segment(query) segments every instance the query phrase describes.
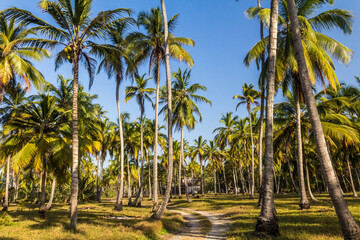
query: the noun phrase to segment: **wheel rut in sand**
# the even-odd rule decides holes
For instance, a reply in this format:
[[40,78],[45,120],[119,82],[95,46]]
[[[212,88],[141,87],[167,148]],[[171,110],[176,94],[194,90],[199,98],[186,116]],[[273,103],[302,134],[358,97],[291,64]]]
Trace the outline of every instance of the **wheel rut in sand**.
[[[212,212],[196,211],[191,209],[185,208],[178,208],[176,209],[168,209],[171,211],[182,214],[184,218],[185,222],[185,226],[182,231],[178,233],[170,239],[173,240],[184,240],[205,239],[226,239],[226,234],[230,226],[230,220],[223,218],[223,216]],[[199,217],[194,214],[202,215],[207,218],[211,223],[211,229],[208,233],[204,234],[203,231],[203,226],[201,226]]]

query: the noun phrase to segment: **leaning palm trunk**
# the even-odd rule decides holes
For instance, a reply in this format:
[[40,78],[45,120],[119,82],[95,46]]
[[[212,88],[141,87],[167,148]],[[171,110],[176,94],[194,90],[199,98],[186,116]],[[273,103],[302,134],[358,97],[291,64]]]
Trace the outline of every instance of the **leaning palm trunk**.
[[311,188],[310,179],[309,175],[308,166],[306,158],[304,159],[305,169],[307,182],[307,186],[309,193],[309,195],[312,201],[316,202],[318,201],[313,194]]
[[3,211],[8,211],[9,205],[9,190],[10,174],[10,162],[11,158],[9,155],[7,158],[7,164],[6,175],[5,192],[5,199],[4,206],[2,210]]
[[265,139],[265,172],[263,184],[263,196],[260,215],[257,220],[255,233],[261,236],[279,236],[279,230],[274,203],[274,188],[273,161],[274,154],[273,149],[273,110],[274,104],[275,82],[275,71],[277,44],[278,14],[278,0],[272,0],[271,3],[270,31],[269,42],[269,54],[268,77],[266,103],[266,116]]
[[301,127],[301,118],[300,97],[300,92],[299,90],[296,94],[296,127],[297,147],[297,153],[298,173],[300,196],[300,204],[299,202],[300,209],[308,209],[310,208],[310,204],[306,194],[305,181],[304,177],[303,162],[302,136]]
[[49,210],[51,209],[53,201],[55,191],[56,183],[56,178],[54,175],[53,178],[51,192],[50,198],[48,204],[46,205],[46,209]]
[[47,209],[45,204],[46,190],[46,179],[47,175],[46,170],[46,155],[43,159],[42,173],[41,186],[40,204],[39,210],[39,214],[40,218],[46,219],[45,218],[45,214]]
[[304,94],[305,101],[308,111],[314,137],[317,148],[318,156],[323,169],[326,181],[332,201],[340,223],[343,235],[345,239],[360,239],[360,228],[356,222],[348,208],[339,186],[339,182],[337,181],[327,148],[324,135],[313,92],[306,64],[298,19],[294,0],[287,0],[289,13],[291,22],[291,27],[294,44],[295,54],[298,65],[301,82],[301,86]]
[[144,126],[143,119],[144,121],[143,111],[141,114],[141,120],[140,139],[140,149],[141,167],[141,172],[139,178],[139,189],[136,197],[133,203],[132,204],[133,206],[137,206],[140,207],[141,205],[143,194],[143,189],[144,171],[144,164],[143,139],[143,130]]
[[187,199],[188,203],[191,203],[192,201],[189,194],[188,189],[188,185],[186,177],[186,168],[184,158],[184,141],[183,130],[183,126],[181,126],[181,143],[180,160],[180,165],[184,166],[183,167],[183,175],[185,188],[185,192]]
[[166,184],[166,188],[163,200],[161,205],[157,212],[151,217],[154,219],[161,219],[166,209],[168,201],[170,196],[172,179],[173,165],[173,150],[172,127],[172,96],[171,81],[171,77],[169,49],[169,41],[168,24],[166,10],[165,5],[165,1],[161,0],[161,5],[163,16],[164,29],[165,51],[166,76],[167,82],[167,102],[168,124],[168,168]]
[[158,115],[159,101],[160,81],[160,73],[161,55],[159,55],[157,61],[157,80],[156,93],[155,114],[155,120],[154,141],[154,148],[153,146],[154,151],[153,172],[153,212],[157,211],[158,209],[158,164],[157,160],[158,148]]
[[120,143],[120,162],[119,167],[121,168],[117,171],[120,171],[120,185],[119,190],[117,196],[117,200],[115,206],[115,210],[122,210],[122,202],[124,191],[124,145],[123,130],[121,112],[119,97],[120,78],[118,76],[117,80],[116,89],[116,98],[118,114],[119,127]]
[[356,192],[354,184],[352,175],[350,162],[349,159],[349,151],[347,150],[345,154],[346,154],[346,158],[347,166],[349,174],[350,181],[353,194],[353,197],[358,197],[357,193]]
[[78,126],[78,86],[79,64],[79,51],[74,49],[74,55],[73,70],[74,74],[73,87],[73,97],[72,102],[73,100],[72,113],[73,117],[72,128],[72,155],[73,159],[72,168],[72,174],[71,176],[72,180],[71,184],[70,213],[70,229],[76,232],[77,222],[77,213],[78,193],[79,176],[78,178],[79,163],[78,159],[79,151]]
[[255,190],[255,179],[254,174],[255,176],[254,167],[254,143],[253,138],[252,123],[252,119],[250,109],[250,105],[248,105],[248,110],[249,118],[250,128],[251,146],[251,153],[252,157],[251,168],[251,176],[250,193],[250,198],[253,199]]

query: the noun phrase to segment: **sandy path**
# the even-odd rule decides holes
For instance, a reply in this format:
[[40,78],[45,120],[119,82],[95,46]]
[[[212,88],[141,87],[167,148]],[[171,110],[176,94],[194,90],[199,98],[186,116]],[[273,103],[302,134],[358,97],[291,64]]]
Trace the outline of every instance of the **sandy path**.
[[[182,214],[185,220],[185,227],[182,231],[170,239],[173,240],[183,240],[206,239],[212,239],[217,240],[222,239],[226,239],[226,232],[228,231],[230,224],[229,220],[223,218],[221,215],[209,212],[197,211],[185,208],[181,208],[176,210],[170,210],[176,212]],[[201,233],[201,227],[198,219],[195,215],[191,214],[191,212],[195,213],[200,214],[206,217],[210,220],[212,226],[210,231],[205,235]]]

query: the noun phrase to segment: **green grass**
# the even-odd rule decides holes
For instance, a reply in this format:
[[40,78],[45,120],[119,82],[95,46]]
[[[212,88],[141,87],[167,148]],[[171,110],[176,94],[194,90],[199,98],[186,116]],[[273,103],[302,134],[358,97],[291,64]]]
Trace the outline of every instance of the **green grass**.
[[[277,239],[330,239],[343,239],[338,221],[330,199],[327,194],[319,194],[315,196],[321,201],[312,204],[310,209],[306,210],[299,210],[299,197],[294,194],[281,194],[275,196],[275,203],[280,230],[281,237]],[[253,234],[255,227],[257,217],[259,216],[260,210],[257,206],[257,196],[253,199],[249,199],[248,196],[242,196],[236,197],[232,195],[228,196],[223,194],[216,197],[209,194],[202,198],[198,199],[193,199],[193,202],[189,204],[184,200],[175,199],[170,202],[171,206],[176,207],[184,207],[201,211],[210,211],[222,213],[232,221],[232,225],[228,234],[228,239],[258,239]],[[355,199],[347,194],[346,199],[350,209],[357,221],[360,222],[360,199]]]
[[[144,201],[141,208],[124,206],[124,211],[118,212],[113,210],[114,203],[105,200],[101,203],[80,203],[78,214],[78,233],[72,233],[69,229],[69,204],[54,204],[51,210],[46,213],[46,220],[38,218],[38,206],[34,205],[26,204],[22,211],[18,210],[18,206],[10,205],[9,214],[11,224],[0,224],[0,239],[9,239],[13,240],[22,239],[98,239],[160,239],[162,235],[180,230],[184,220],[180,214],[170,212],[166,213],[164,218],[160,221],[155,221],[148,218],[151,216],[151,201]],[[108,217],[125,216],[134,217],[131,219],[123,220]]]

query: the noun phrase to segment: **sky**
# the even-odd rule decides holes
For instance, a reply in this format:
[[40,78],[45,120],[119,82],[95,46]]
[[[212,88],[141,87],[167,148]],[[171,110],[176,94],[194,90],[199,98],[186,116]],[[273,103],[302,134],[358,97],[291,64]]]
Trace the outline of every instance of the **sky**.
[[[259,73],[254,64],[248,68],[242,63],[246,54],[259,39],[259,23],[255,20],[248,19],[244,13],[247,8],[256,6],[257,0],[242,0],[238,1],[232,0],[166,0],[168,17],[180,14],[177,26],[173,32],[175,36],[192,38],[196,44],[194,48],[190,47],[186,48],[194,59],[195,63],[192,69],[191,82],[201,84],[207,87],[207,91],[201,94],[212,101],[212,106],[205,104],[198,104],[204,120],[197,124],[194,130],[190,132],[185,131],[185,137],[191,145],[197,137],[201,135],[208,140],[213,139],[213,130],[219,126],[219,121],[223,113],[234,112],[237,102],[231,98],[235,95],[242,93],[242,87],[244,83],[253,84],[257,87]],[[358,55],[360,48],[360,27],[358,19],[360,15],[360,0],[335,0],[333,6],[320,9],[324,10],[337,8],[350,10],[354,16],[353,31],[352,35],[345,35],[339,31],[325,32],[329,35],[347,46],[354,51],[353,61],[348,66],[336,62],[336,72],[340,82],[356,85],[354,76],[359,76],[360,59]],[[113,121],[117,121],[117,112],[115,98],[115,79],[110,79],[103,73],[96,75],[92,89],[88,89],[88,77],[85,71],[80,71],[80,81],[90,93],[99,95],[96,102],[102,105],[107,112],[107,116]],[[134,12],[134,18],[141,11],[147,11],[160,5],[160,0],[94,0],[93,12],[117,8],[131,8]],[[66,64],[55,72],[53,58],[35,64],[49,82],[56,83],[57,75],[61,74],[68,78],[72,78],[70,64]],[[29,10],[38,16],[47,20],[46,14],[42,13],[37,6],[38,0],[0,0],[0,9],[11,7],[16,7]],[[134,99],[124,104],[124,87],[131,85],[131,80],[122,82],[121,91],[121,110],[129,113],[132,121],[140,115],[139,108]],[[171,61],[171,71],[176,71],[179,67],[183,70],[187,68],[186,64]],[[242,117],[247,117],[246,106],[240,106],[236,114]],[[154,111],[148,103],[145,114],[149,118],[154,119]],[[139,68],[140,73],[148,73],[148,62]],[[165,84],[165,70],[162,66],[161,86]],[[263,0],[261,4],[265,7],[270,7],[270,0]],[[277,96],[275,101],[281,101],[283,97]],[[179,139],[179,133],[175,133],[175,139]],[[151,86],[155,88],[155,84],[152,80]],[[266,36],[269,30],[264,30]]]

